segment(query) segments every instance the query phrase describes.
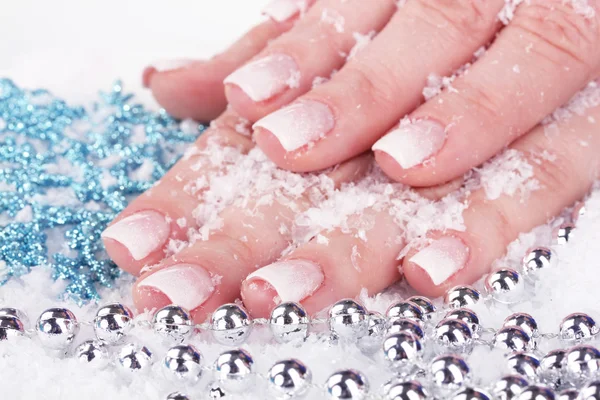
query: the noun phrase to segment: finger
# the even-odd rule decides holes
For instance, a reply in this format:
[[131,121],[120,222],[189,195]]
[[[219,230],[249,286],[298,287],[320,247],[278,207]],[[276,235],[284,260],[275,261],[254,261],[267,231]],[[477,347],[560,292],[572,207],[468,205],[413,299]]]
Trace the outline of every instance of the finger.
[[[276,197],[269,202],[265,201],[265,196],[271,196],[274,192],[260,193],[252,196],[241,204],[227,207],[219,216],[220,226],[210,231],[208,238],[198,240],[178,253],[164,260],[158,265],[142,275],[134,287],[134,302],[139,310],[150,309],[176,303],[192,311],[195,321],[201,321],[219,305],[232,301],[239,297],[241,281],[252,271],[277,259],[290,244],[292,237],[292,225],[295,215],[308,207],[311,203],[310,194],[319,189],[321,178],[316,175],[307,185],[299,196],[295,191],[295,186],[289,193],[285,189],[276,191]],[[346,163],[328,174],[336,186],[362,175],[371,163],[372,159],[368,154]]]
[[193,211],[199,204],[199,197],[204,189],[195,190],[187,186],[204,176],[208,176],[216,170],[227,166],[211,166],[210,155],[206,151],[209,142],[215,142],[247,152],[253,145],[250,138],[235,131],[241,119],[230,110],[212,123],[210,128],[188,150],[181,160],[153,187],[133,201],[109,226],[102,234],[104,245],[110,257],[119,267],[132,274],[137,275],[143,266],[155,264],[164,258],[170,240],[183,240],[187,238],[187,231],[198,226]]
[[253,28],[224,52],[207,61],[191,60],[170,60],[158,62],[146,68],[143,73],[143,86],[150,88],[158,103],[172,115],[178,118],[191,118],[202,121],[207,121],[216,118],[225,108],[227,103],[223,85],[223,79],[241,65],[259,52],[272,40],[292,27],[296,14],[282,22],[270,19]]
[[475,191],[465,199],[469,207],[463,212],[465,232],[432,232],[430,236],[433,240],[432,244],[423,249],[410,251],[404,259],[403,269],[406,279],[416,290],[427,295],[438,296],[454,285],[474,282],[487,272],[493,262],[504,254],[509,243],[516,239],[518,235],[546,222],[585,195],[598,175],[600,164],[597,153],[600,148],[600,138],[596,121],[600,116],[600,108],[596,107],[581,116],[576,116],[558,123],[553,135],[549,135],[541,125],[512,144],[511,149],[520,152],[521,156],[533,169],[533,178],[539,188],[523,196],[518,193],[511,195],[506,194],[490,200],[485,189]]
[[419,105],[422,98],[422,90],[430,74],[447,75],[473,58],[474,52],[489,41],[498,29],[497,14],[504,4],[503,0],[418,0],[409,2],[397,12],[389,23],[375,39],[351,60],[328,82],[319,86],[289,106],[273,113],[260,120],[254,125],[256,143],[278,166],[296,171],[311,171],[327,167],[367,150],[402,117]]
[[453,82],[452,89],[429,101],[412,113],[410,120],[380,139],[373,147],[379,164],[391,178],[413,186],[430,186],[455,178],[490,158],[508,144],[531,129],[545,117],[567,101],[580,89],[598,74],[600,63],[600,16],[589,18],[576,11],[570,3],[559,0],[535,0],[522,4],[510,25],[502,31],[489,50],[464,75]]
[[316,77],[329,77],[332,71],[341,67],[346,60],[346,56],[356,43],[356,34],[365,35],[376,32],[383,28],[397,8],[393,0],[374,0],[367,2],[360,0],[321,0],[314,5],[293,29],[274,40],[258,55],[249,63],[234,72],[225,79],[225,85],[227,100],[236,111],[249,120],[254,121],[288,103],[300,95],[310,90]]

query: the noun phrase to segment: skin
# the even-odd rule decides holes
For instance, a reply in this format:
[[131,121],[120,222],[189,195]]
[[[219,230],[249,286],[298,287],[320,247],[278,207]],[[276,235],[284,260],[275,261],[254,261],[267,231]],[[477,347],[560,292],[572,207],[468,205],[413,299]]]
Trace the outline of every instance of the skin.
[[[421,195],[435,199],[459,188],[464,174],[509,146],[529,157],[540,187],[526,199],[504,196],[489,201],[481,188],[467,195],[468,207],[464,212],[465,232],[429,232],[431,239],[447,235],[460,238],[471,250],[465,267],[437,286],[420,267],[410,262],[413,250],[401,261],[395,260],[405,243],[391,243],[386,239],[403,233],[381,211],[367,210],[364,217],[375,221],[365,241],[338,230],[322,233],[329,241],[327,246],[314,240],[286,255],[284,260],[309,260],[320,266],[325,277],[323,285],[301,303],[313,314],[342,297],[356,297],[363,287],[374,294],[400,279],[399,265],[411,286],[427,296],[438,296],[454,285],[473,282],[487,272],[493,261],[503,255],[507,245],[519,235],[548,220],[585,195],[598,175],[600,140],[594,120],[600,120],[600,107],[591,107],[582,114],[557,123],[559,135],[547,136],[539,122],[597,76],[600,68],[600,17],[584,18],[561,0],[532,0],[519,7],[512,22],[505,27],[495,19],[505,0],[409,0],[401,10],[390,0],[361,1],[317,0],[303,16],[296,15],[283,22],[270,20],[259,25],[222,54],[184,68],[160,72],[148,67],[143,79],[161,105],[174,116],[208,120],[222,113],[194,146],[204,148],[210,140],[249,151],[255,144],[281,168],[306,173],[341,164],[331,175],[337,185],[360,178],[371,162],[370,147],[406,116],[437,121],[449,126],[446,141],[430,162],[405,169],[386,153],[375,151],[375,161],[391,179],[419,188]],[[105,238],[106,250],[120,267],[141,278],[178,263],[201,263],[206,270],[225,277],[205,304],[192,311],[195,319],[202,322],[217,306],[241,297],[253,316],[266,317],[274,305],[275,290],[262,282],[252,285],[244,280],[251,271],[277,261],[289,238],[279,230],[280,223],[293,217],[289,209],[275,206],[261,209],[261,217],[251,217],[233,206],[222,211],[223,225],[210,239],[191,246],[167,259],[162,248],[136,261],[120,243]],[[325,103],[336,117],[333,130],[312,146],[286,152],[272,133],[260,127],[253,132],[254,142],[234,129],[242,117],[253,122],[301,98]],[[295,58],[301,73],[300,83],[266,100],[254,103],[236,84],[223,85],[223,79],[246,62],[279,52]],[[175,219],[183,217],[192,222],[198,200],[182,190],[186,183],[208,172],[189,169],[196,157],[180,161],[154,188],[131,203],[116,222],[141,210],[156,210]],[[488,51],[451,84],[453,88],[423,103],[422,90],[430,73],[446,76],[473,58],[474,51],[489,43]],[[134,286],[134,299],[139,309],[160,307],[169,303],[167,296]],[[376,38],[348,62],[339,53],[348,53],[355,42],[351,33],[377,31]],[[320,21],[324,9],[334,10],[345,19],[344,33]],[[333,70],[339,70],[331,80],[312,89],[314,77],[329,76]],[[185,230],[171,223],[171,237],[185,239]],[[362,251],[356,269],[350,256],[355,245]],[[542,150],[554,155],[553,161],[533,159]],[[251,238],[247,244],[235,239],[246,234]],[[297,199],[299,210],[307,206],[305,199]],[[144,266],[158,264],[149,272],[140,272]],[[588,1],[595,8],[597,0]]]

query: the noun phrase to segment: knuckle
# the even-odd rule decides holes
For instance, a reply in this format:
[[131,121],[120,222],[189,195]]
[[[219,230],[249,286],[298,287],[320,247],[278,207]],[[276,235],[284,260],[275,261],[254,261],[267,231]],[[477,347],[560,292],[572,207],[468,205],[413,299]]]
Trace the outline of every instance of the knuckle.
[[[579,177],[574,166],[574,161],[567,152],[568,146],[557,146],[549,157],[540,157],[541,154],[548,154],[547,150],[548,146],[530,144],[530,147],[525,154],[525,158],[530,165],[534,166],[535,179],[539,182],[541,189],[549,193],[560,193],[577,191],[576,188],[580,186]],[[556,148],[562,148],[558,152]],[[558,140],[557,137],[552,140]]]
[[360,94],[365,99],[369,99],[380,108],[384,112],[393,112],[396,107],[396,94],[400,92],[397,87],[398,80],[395,79],[393,72],[371,58],[368,62],[357,62],[352,64],[348,64],[344,71],[344,81],[351,85],[353,90]]
[[469,82],[471,83],[462,87],[459,82],[456,86],[457,91],[453,93],[457,98],[456,103],[460,105],[462,109],[467,110],[471,113],[479,116],[481,121],[495,121],[498,119],[499,111],[503,108],[505,103],[500,95],[476,84],[473,82]]
[[490,2],[479,0],[417,0],[419,12],[425,23],[433,23],[437,26],[441,26],[445,25],[450,27],[460,34],[460,40],[464,41],[465,37],[469,39],[473,38],[479,34],[489,31],[493,25],[495,13],[491,12]]

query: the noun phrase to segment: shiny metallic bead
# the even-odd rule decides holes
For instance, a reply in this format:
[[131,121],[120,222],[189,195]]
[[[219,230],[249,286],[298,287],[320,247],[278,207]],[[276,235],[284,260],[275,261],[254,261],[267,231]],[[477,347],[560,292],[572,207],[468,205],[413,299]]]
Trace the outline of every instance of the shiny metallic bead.
[[565,223],[556,228],[554,233],[555,239],[557,244],[561,245],[565,245],[569,243],[573,236],[573,232],[575,228],[575,225],[571,223]]
[[242,349],[236,349],[222,352],[215,362],[215,369],[217,378],[225,389],[233,393],[240,393],[247,389],[252,383],[252,370],[254,362],[252,356],[246,351]]
[[109,364],[109,356],[105,346],[102,342],[91,340],[87,340],[82,343],[75,348],[74,353],[74,357],[81,362],[87,364],[91,365],[97,368],[103,368]]
[[170,393],[167,397],[166,400],[190,400],[192,399],[188,396],[180,392],[172,392],[174,393]]
[[436,311],[436,307],[431,300],[425,297],[421,296],[413,296],[406,299],[406,301],[414,304],[420,308],[423,315],[423,320],[430,320]]
[[554,267],[556,263],[556,255],[549,248],[543,247],[537,247],[529,250],[523,259],[522,264],[523,270],[525,274],[534,273],[541,270]]
[[180,382],[193,383],[198,380],[202,373],[202,355],[193,345],[176,345],[168,350],[163,361],[163,368],[168,379]]
[[93,325],[96,337],[100,340],[110,344],[116,343],[123,339],[132,326],[133,322],[133,313],[128,307],[119,303],[113,303],[105,305],[98,309]]
[[524,289],[524,284],[519,273],[513,269],[507,268],[502,268],[490,273],[485,280],[485,287],[487,292],[498,302],[508,304],[516,303],[522,296]]
[[331,399],[336,400],[363,400],[367,398],[369,389],[369,385],[365,377],[360,372],[353,370],[342,370],[334,373],[327,379],[326,383],[327,391]]
[[0,341],[9,340],[14,337],[23,335],[24,331],[24,326],[22,321],[18,318],[13,316],[6,315],[4,316],[0,316]]
[[596,380],[588,383],[581,389],[579,396],[576,400],[600,400],[600,381]]
[[426,400],[428,396],[427,392],[422,385],[422,384],[417,381],[407,381],[405,382],[397,382],[391,385],[385,392],[385,400]]
[[451,310],[445,315],[444,319],[454,319],[462,321],[466,323],[474,334],[478,333],[481,329],[480,320],[475,312],[467,308],[460,308]]
[[529,385],[526,379],[519,375],[509,375],[505,376],[495,383],[492,390],[493,394],[497,400],[514,400],[518,398],[523,389]]
[[25,327],[29,324],[29,319],[27,315],[22,311],[18,309],[10,307],[3,307],[5,308],[0,308],[0,317],[13,317],[18,319],[22,322]]
[[36,325],[36,331],[38,337],[44,346],[56,350],[65,349],[71,345],[75,337],[79,331],[79,325],[75,316],[70,310],[63,308],[50,308],[42,313],[38,319]]
[[469,365],[459,356],[450,354],[436,357],[431,364],[429,370],[432,381],[438,388],[448,390],[456,390],[463,386],[467,380],[470,372]]
[[332,306],[329,311],[329,326],[332,333],[343,339],[351,340],[355,340],[363,336],[367,333],[368,324],[367,317],[367,311],[361,304],[351,299],[345,299],[339,301]]
[[464,286],[457,286],[453,288],[449,289],[445,296],[444,301],[450,308],[461,308],[470,306],[476,304],[480,299],[480,293],[475,289],[469,286],[462,285]]
[[411,302],[406,301],[402,301],[391,305],[387,310],[386,315],[390,320],[399,319],[410,319],[418,322],[424,320],[423,312],[419,306]]
[[170,339],[180,342],[182,341],[193,332],[193,326],[191,317],[188,311],[181,307],[176,305],[169,305],[162,308],[155,313],[153,317],[153,327],[155,331],[164,337]]
[[309,318],[303,307],[297,303],[290,302],[280,304],[273,309],[270,316],[269,326],[274,338],[281,343],[286,343],[292,341],[299,341],[305,339],[308,333]]
[[568,350],[566,354],[566,363],[567,375],[571,381],[581,383],[593,377],[600,369],[600,351],[594,347],[589,345],[579,345]]
[[280,360],[270,368],[268,376],[269,389],[276,398],[286,399],[295,398],[299,398],[305,395],[310,388],[310,384],[312,380],[312,374],[303,363],[296,359]]
[[522,328],[515,326],[504,326],[495,333],[493,340],[494,347],[500,348],[512,352],[528,351],[531,347],[531,339]]
[[452,395],[451,400],[491,400],[492,398],[491,394],[490,394],[485,391],[481,389],[466,387],[461,389],[456,393]]
[[388,334],[391,334],[400,332],[404,332],[406,331],[411,333],[416,336],[420,340],[424,339],[424,332],[422,326],[418,323],[412,320],[406,319],[399,319],[391,322],[388,328]]
[[119,351],[117,355],[117,361],[119,366],[124,370],[128,372],[138,372],[148,370],[152,362],[152,352],[145,346],[134,343],[130,343],[123,346]]
[[[556,400],[581,400],[580,396],[579,398],[579,394],[580,394],[578,390],[574,388],[569,388],[571,389],[566,389],[557,394]],[[596,397],[595,399],[600,400],[600,397]],[[593,398],[591,399],[586,399],[588,400],[592,400]]]
[[244,308],[232,303],[221,305],[216,309],[211,316],[210,325],[214,338],[220,343],[226,345],[235,346],[244,343],[247,338],[250,334],[252,327],[250,317]]
[[435,338],[441,345],[458,349],[465,349],[472,344],[472,331],[467,323],[458,319],[450,319],[446,318],[438,323],[435,329]]
[[534,338],[539,336],[539,332],[538,325],[535,319],[531,315],[524,313],[514,313],[506,318],[504,321],[503,326],[507,327],[510,326],[515,326],[521,328],[530,338]]
[[415,360],[418,360],[422,352],[422,347],[419,339],[409,332],[400,332],[388,336],[383,343],[383,353],[386,360],[393,369],[399,372],[410,372],[414,367]]
[[507,357],[507,365],[511,373],[517,374],[531,380],[535,379],[540,363],[539,359],[532,354],[524,352],[517,352],[512,354]]
[[560,325],[560,335],[561,339],[569,341],[581,341],[590,339],[598,333],[599,329],[593,318],[586,314],[582,313],[573,313],[564,318]]
[[380,314],[376,312],[369,312],[367,316],[368,319],[367,334],[358,339],[357,346],[363,353],[368,354],[376,353],[381,348],[381,344],[387,332],[387,320]]
[[517,399],[520,400],[555,400],[555,396],[552,390],[546,386],[540,385],[530,385],[523,390]]
[[560,386],[561,382],[565,375],[566,357],[566,351],[562,349],[557,349],[549,352],[544,356],[540,362],[540,365],[538,369],[538,374],[541,380],[545,383],[556,387]]

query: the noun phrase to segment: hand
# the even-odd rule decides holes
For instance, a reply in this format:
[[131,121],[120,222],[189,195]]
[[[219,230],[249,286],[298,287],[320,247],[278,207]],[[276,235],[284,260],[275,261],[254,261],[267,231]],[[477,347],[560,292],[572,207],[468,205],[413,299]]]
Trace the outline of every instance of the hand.
[[[204,150],[211,139],[249,151],[253,142],[239,133],[240,115],[256,123],[254,135],[257,144],[279,166],[296,171],[313,171],[348,160],[330,176],[337,185],[357,179],[369,166],[368,156],[352,158],[373,146],[379,165],[390,177],[413,186],[443,185],[422,194],[445,194],[461,181],[445,184],[491,157],[510,143],[529,163],[540,186],[526,198],[504,195],[491,200],[483,188],[468,194],[463,218],[465,230],[431,232],[432,245],[408,253],[403,262],[403,274],[415,289],[429,295],[439,295],[451,285],[476,281],[517,235],[545,221],[586,193],[596,176],[599,143],[593,122],[600,116],[597,106],[556,124],[557,135],[547,135],[538,123],[597,75],[600,55],[598,48],[598,16],[586,16],[560,1],[533,0],[520,6],[513,21],[499,33],[489,50],[463,75],[455,79],[450,89],[418,107],[428,74],[447,75],[472,58],[473,52],[494,38],[501,25],[495,20],[505,1],[410,0],[399,10],[392,1],[326,0],[317,1],[300,21],[291,1],[279,0],[282,21],[270,20],[251,31],[240,43],[254,43],[253,47],[239,44],[212,60],[167,71],[147,70],[144,78],[160,103],[176,116],[212,117],[221,109],[205,107],[212,97],[224,107],[222,79],[256,52],[255,60],[268,59],[241,67],[226,79],[225,91],[231,107],[199,141],[196,148]],[[105,233],[106,248],[120,266],[137,275],[144,265],[160,264],[144,275],[134,289],[137,304],[142,307],[162,306],[173,301],[194,310],[195,319],[200,320],[217,306],[240,296],[255,316],[263,316],[279,300],[301,301],[313,313],[342,297],[355,297],[363,287],[373,294],[399,279],[397,256],[404,247],[403,228],[391,220],[388,209],[366,209],[360,218],[372,221],[369,229],[359,234],[338,229],[327,231],[276,262],[289,241],[294,214],[310,207],[310,199],[302,196],[282,206],[257,206],[250,215],[238,206],[221,211],[222,224],[207,240],[196,242],[174,256],[163,258],[169,238],[185,239],[188,228],[199,228],[193,212],[199,199],[184,190],[189,181],[209,172],[212,167],[190,168],[209,154],[185,158],[162,179],[159,185],[132,203]],[[349,53],[355,43],[353,32],[381,32],[348,62],[339,53]],[[330,81],[310,89],[316,78],[342,68]],[[403,115],[412,111],[408,123],[385,134]],[[183,218],[187,224],[182,227],[174,222]]]

